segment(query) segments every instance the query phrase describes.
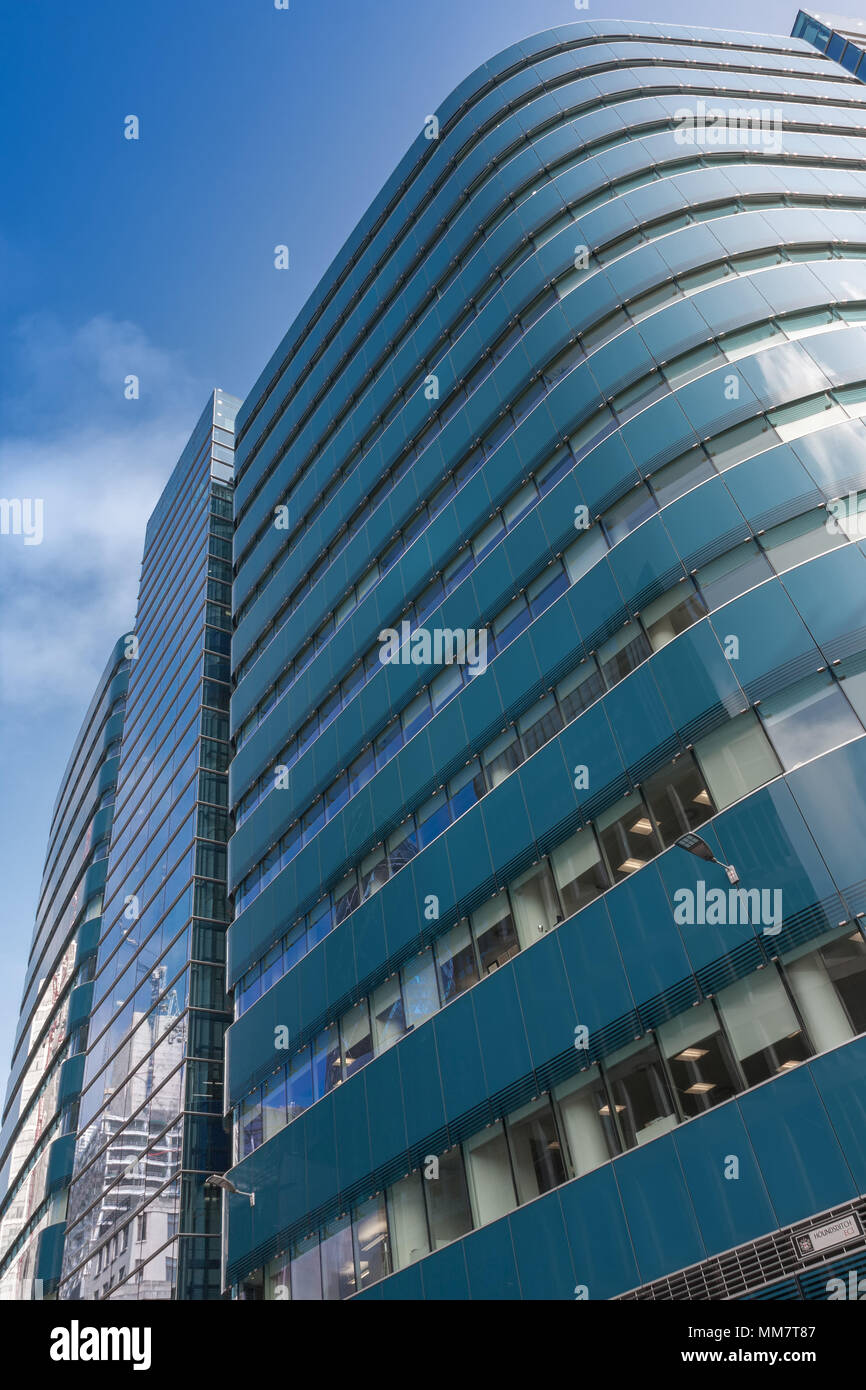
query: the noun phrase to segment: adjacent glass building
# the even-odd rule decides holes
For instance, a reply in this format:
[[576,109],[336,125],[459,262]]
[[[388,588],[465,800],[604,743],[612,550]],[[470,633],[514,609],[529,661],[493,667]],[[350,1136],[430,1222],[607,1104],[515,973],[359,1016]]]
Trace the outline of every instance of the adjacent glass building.
[[148,523],[129,673],[129,691],[98,943],[90,974],[90,1025],[83,1068],[60,1297],[73,1299],[210,1298],[220,1296],[219,1195],[203,1179],[229,1161],[222,1118],[223,1036],[228,1019],[225,980],[227,794],[233,429],[238,400],[217,390],[209,401]]
[[863,61],[866,50],[866,20],[850,18],[799,10],[792,32],[795,37],[801,37],[849,71],[857,75],[861,81],[866,80],[866,66]]
[[128,636],[115,643],[80,730],[55,803],[3,1117],[0,1186],[0,1299],[54,1298],[61,1269],[69,1183],[71,1179],[97,946],[101,930],[103,897],[129,673]]
[[[866,878],[866,554],[866,92],[855,76],[804,40],[607,19],[542,33],[496,56],[444,101],[370,208],[265,369],[237,417],[231,798],[227,980],[235,1001],[225,1060],[236,1188],[226,1199],[226,1286],[248,1298],[823,1298],[833,1272],[866,1265]],[[701,861],[675,844],[697,830],[721,863]]]

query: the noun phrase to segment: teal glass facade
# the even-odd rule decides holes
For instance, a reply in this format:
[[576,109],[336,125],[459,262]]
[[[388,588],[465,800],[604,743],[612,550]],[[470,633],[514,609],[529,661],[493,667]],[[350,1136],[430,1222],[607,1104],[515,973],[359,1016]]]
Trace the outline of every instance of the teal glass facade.
[[866,65],[863,58],[866,53],[866,21],[800,10],[797,15],[792,32],[795,37],[801,37],[862,81],[866,81]]
[[217,390],[208,402],[147,526],[102,920],[90,990],[88,1047],[80,1082],[81,1093],[60,1291],[60,1299],[204,1299],[220,1297],[219,1201],[203,1180],[228,1162],[222,1112],[223,1035],[228,1019],[225,980],[227,798],[233,431],[237,400]]
[[68,1194],[75,1143],[96,952],[102,923],[102,905],[130,665],[125,636],[114,646],[77,737],[54,808],[3,1117],[0,1183],[0,1297],[7,1299],[54,1298],[61,1269]]
[[[227,981],[235,1000],[226,1053],[226,1099],[233,1121],[233,1183],[256,1199],[226,1195],[225,1281],[241,1298],[616,1298],[825,1297],[829,1256],[811,1228],[842,1221],[833,1256],[864,1260],[866,952],[864,863],[866,483],[866,95],[853,75],[802,40],[607,19],[543,33],[496,56],[444,101],[355,230],[237,414],[231,804]],[[412,660],[409,633],[485,633],[486,662]],[[729,888],[724,871],[675,847],[689,829],[736,869],[751,912],[704,912],[706,893]],[[402,634],[403,660],[380,660],[386,629]],[[705,122],[708,106],[724,112],[725,138]]]

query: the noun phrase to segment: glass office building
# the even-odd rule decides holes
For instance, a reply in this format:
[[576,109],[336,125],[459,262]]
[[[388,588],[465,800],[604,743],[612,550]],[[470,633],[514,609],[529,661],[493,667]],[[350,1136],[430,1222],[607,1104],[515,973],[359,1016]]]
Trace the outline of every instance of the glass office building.
[[850,18],[800,10],[797,15],[792,32],[795,37],[801,37],[849,71],[857,75],[861,81],[866,81],[866,65],[863,60],[866,52],[866,20]]
[[[226,1285],[244,1299],[821,1297],[834,1267],[866,1260],[866,938],[866,626],[866,422],[866,91],[850,72],[799,39],[603,19],[543,33],[506,50],[468,78],[438,109],[347,242],[238,412],[235,493],[229,980],[235,1006],[225,1061],[237,1195],[226,1196]],[[720,862],[705,862],[675,844],[697,830]]]
[[83,1074],[60,1297],[75,1299],[207,1298],[220,1297],[219,1193],[203,1184],[208,1173],[225,1168],[228,1157],[222,1115],[223,1035],[229,1018],[225,993],[226,859],[233,429],[238,400],[217,390],[209,401],[147,525],[101,927],[92,976],[89,1036]]
[[76,739],[54,808],[3,1117],[0,1158],[0,1299],[54,1298],[61,1267],[69,1183],[71,1178],[92,993],[93,970],[102,921],[102,904],[130,664],[125,637],[116,642]]

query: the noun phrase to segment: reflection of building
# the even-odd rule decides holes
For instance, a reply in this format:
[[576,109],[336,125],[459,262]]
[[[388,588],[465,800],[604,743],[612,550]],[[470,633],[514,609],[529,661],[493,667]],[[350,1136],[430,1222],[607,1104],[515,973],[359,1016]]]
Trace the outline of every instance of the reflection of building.
[[[866,564],[855,513],[866,492],[866,93],[855,77],[802,40],[603,19],[542,33],[500,54],[460,86],[394,172],[271,360],[236,419],[234,676],[229,971],[236,1016],[228,1035],[226,1093],[234,1113],[234,1182],[257,1200],[227,1199],[226,1279],[242,1296],[568,1299],[741,1297],[783,1278],[780,1297],[817,1296],[802,1271],[864,1245],[862,1116],[866,1110],[866,942],[862,933],[866,752]],[[675,847],[683,831],[698,828],[747,889],[782,893],[781,922],[674,920],[675,894],[728,886],[723,870]],[[380,661],[384,631],[488,632],[487,668]],[[708,107],[728,113],[725,141],[681,117]],[[744,128],[741,107],[767,114],[770,129]]]
[[111,843],[82,1094],[60,1298],[219,1298],[219,1199],[203,1179],[228,1163],[221,1116],[222,1042],[225,1025],[224,960],[231,564],[231,488],[235,399],[218,391],[209,402],[148,523],[142,567],[126,730],[121,752],[114,836]]
[[54,1297],[62,1261],[68,1188],[71,1175],[95,953],[97,945],[129,667],[122,638],[114,648],[82,725],[55,805],[3,1119],[0,1219],[0,1298]]

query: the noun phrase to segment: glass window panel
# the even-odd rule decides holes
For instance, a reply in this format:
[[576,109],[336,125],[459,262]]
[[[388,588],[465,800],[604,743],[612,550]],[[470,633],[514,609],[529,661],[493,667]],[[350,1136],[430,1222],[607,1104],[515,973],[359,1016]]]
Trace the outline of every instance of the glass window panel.
[[428,722],[432,715],[429,690],[425,689],[412,701],[403,712],[401,719],[404,741],[406,742]]
[[797,1067],[811,1052],[776,970],[771,966],[754,973],[719,992],[717,1000],[732,1045],[750,1086]]
[[659,1045],[668,1062],[669,1071],[684,1115],[690,1118],[737,1094],[742,1085],[726,1039],[721,1030],[711,1002],[707,1001],[698,1007],[659,1026],[657,1033]]
[[622,629],[600,646],[598,653],[598,661],[605,681],[609,689],[623,679],[651,654],[652,649],[644,632],[636,622],[629,622]]
[[782,771],[778,760],[754,712],[748,709],[694,744],[694,751],[706,781],[709,792],[717,808],[723,809],[778,775]]
[[316,944],[331,930],[332,922],[332,912],[329,899],[325,898],[318,903],[308,914],[308,928],[307,946],[310,950]]
[[845,537],[830,531],[827,525],[828,518],[825,508],[819,508],[790,520],[765,532],[759,539],[775,569],[780,572],[824,553],[845,543]]
[[374,755],[372,746],[367,746],[348,768],[348,781],[349,795],[352,796],[365,785],[369,782],[374,774],[375,768]]
[[767,558],[759,549],[756,542],[749,540],[697,570],[696,578],[708,608],[714,609],[724,604],[758,584],[771,577],[772,573]]
[[520,1108],[507,1118],[507,1130],[519,1201],[522,1204],[558,1186],[567,1179],[561,1145],[551,1104],[545,1097]]
[[515,918],[518,936],[522,949],[534,943],[554,925],[562,920],[559,901],[552,875],[546,861],[542,860],[511,883],[509,894]]
[[573,584],[589,571],[593,566],[609,549],[601,526],[595,525],[582,534],[568,547],[563,556],[569,580]]
[[611,884],[591,827],[584,827],[551,852],[550,858],[565,913],[569,917],[591,902]]
[[473,1226],[461,1148],[457,1147],[438,1157],[438,1176],[422,1180],[426,1199],[432,1249],[437,1250],[471,1230]]
[[332,1089],[341,1079],[341,1064],[339,1031],[337,1025],[333,1024],[318,1034],[314,1041],[312,1061],[313,1071],[313,1092],[315,1100],[319,1100]]
[[650,477],[649,482],[660,508],[681,496],[706,479],[715,476],[715,469],[701,449],[696,448],[660,469]]
[[767,423],[762,415],[724,432],[715,438],[708,440],[705,446],[719,470],[723,471],[746,459],[754,456],[778,443],[780,437]]
[[464,1146],[467,1177],[474,1226],[481,1226],[506,1214],[516,1206],[516,1196],[509,1154],[503,1125],[500,1120],[474,1136]]
[[261,1093],[258,1089],[252,1096],[248,1097],[242,1102],[240,1112],[240,1156],[244,1157],[260,1146],[263,1141],[263,1124],[261,1098]]
[[394,1266],[397,1270],[412,1264],[430,1251],[430,1247],[421,1173],[415,1172],[394,1185],[388,1191],[387,1200]]
[[523,760],[520,744],[515,730],[510,728],[496,738],[482,753],[482,759],[485,770],[486,781],[489,788],[493,789],[506,779],[510,773],[518,767]]
[[320,1250],[321,1256],[323,1295],[325,1300],[345,1299],[356,1291],[353,1243],[351,1223],[347,1216],[325,1226],[322,1235]]
[[483,974],[488,974],[511,958],[520,948],[507,894],[501,893],[473,913],[471,918],[472,930],[477,946]]
[[433,952],[431,947],[415,960],[413,965],[405,966],[401,973],[402,979],[405,1014],[407,1029],[418,1027],[440,1008],[440,1003]]
[[387,846],[388,868],[391,876],[412,860],[418,854],[418,838],[414,825],[414,819],[410,817],[388,837]]
[[763,700],[759,707],[760,718],[785,769],[789,770],[827,750],[861,735],[864,730],[838,685],[828,673],[816,673],[777,695]]
[[322,1299],[321,1265],[318,1232],[296,1243],[293,1247],[291,1266],[291,1300],[318,1301]]
[[387,855],[384,845],[380,845],[362,860],[361,867],[361,898],[365,901],[376,893],[387,882],[389,875],[389,864]]
[[357,1287],[364,1288],[389,1274],[391,1270],[390,1249],[385,1199],[380,1193],[356,1209],[353,1222],[353,1233]]
[[292,1057],[287,1067],[287,1103],[288,1121],[293,1120],[313,1103],[313,1078],[311,1049],[308,1045]]
[[562,719],[553,694],[547,693],[533,707],[518,719],[518,728],[522,746],[527,757],[545,744],[558,733],[563,726]]
[[452,819],[450,802],[445,792],[440,791],[427,801],[417,812],[418,829],[417,834],[419,846],[423,848],[428,844],[450,824]]
[[645,485],[641,484],[636,487],[602,517],[602,523],[609,541],[612,546],[636,529],[641,523],[657,511],[657,504]]
[[384,1051],[405,1034],[407,1028],[399,976],[395,975],[376,989],[371,998],[371,1010],[376,1054]]
[[646,780],[642,785],[644,796],[649,806],[664,844],[670,846],[684,833],[694,830],[715,813],[715,808],[701,772],[691,755],[686,753],[670,765]]
[[556,1087],[553,1093],[561,1132],[564,1136],[570,1177],[579,1177],[604,1163],[618,1152],[619,1148],[606,1094],[598,1067],[594,1066]]
[[344,1075],[346,1079],[368,1062],[373,1056],[373,1042],[367,1000],[363,999],[342,1018],[340,1024]]
[[597,818],[596,828],[613,882],[619,882],[643,866],[659,853],[660,847],[657,835],[639,792],[631,792]]
[[653,651],[658,651],[703,616],[706,610],[703,600],[695,591],[690,581],[685,580],[673,589],[652,602],[641,612],[640,617],[649,638]]
[[802,948],[783,959],[784,974],[817,1052],[830,1050],[849,1040],[859,1029],[853,1026],[843,995],[837,988],[835,976],[846,984],[855,983],[854,1003],[859,1004],[864,994],[863,983],[866,978],[865,944],[859,932],[852,933],[846,925],[836,935],[836,940],[819,949]]
[[479,978],[474,946],[467,917],[463,919],[437,942],[435,947],[440,989],[442,1000],[446,1004],[473,985]]
[[453,819],[457,818],[485,795],[484,775],[477,758],[470,761],[448,784],[448,790]]
[[604,1071],[618,1125],[627,1148],[642,1144],[668,1131],[678,1123],[676,1112],[664,1074],[662,1063],[654,1043],[641,1040],[617,1052],[605,1066]]
[[866,653],[860,653],[840,662],[838,666],[834,666],[834,672],[841,682],[843,691],[862,721],[866,723]]
[[463,683],[462,669],[456,665],[450,665],[437,675],[431,683],[430,688],[431,703],[433,712],[437,712],[455,696],[462,687]]
[[593,659],[587,658],[570,675],[566,677],[555,687],[557,699],[565,721],[569,722],[598,699],[604,692],[604,683]]
[[284,1127],[287,1121],[286,1071],[281,1068],[279,1072],[265,1081],[263,1087],[263,1139],[267,1140]]
[[334,925],[338,925],[359,905],[361,900],[359,887],[356,878],[355,871],[352,871],[334,891]]

